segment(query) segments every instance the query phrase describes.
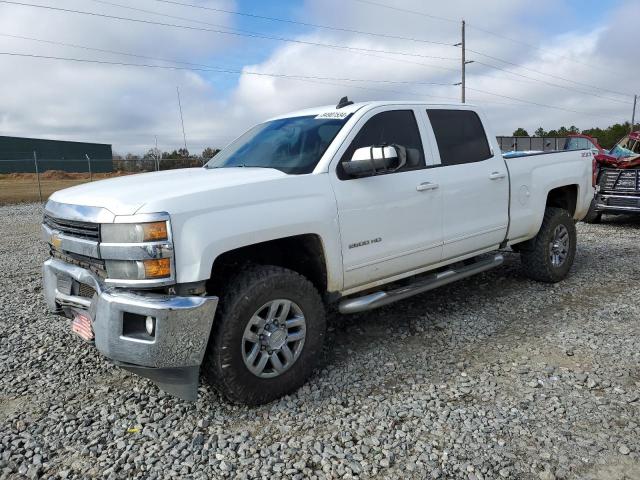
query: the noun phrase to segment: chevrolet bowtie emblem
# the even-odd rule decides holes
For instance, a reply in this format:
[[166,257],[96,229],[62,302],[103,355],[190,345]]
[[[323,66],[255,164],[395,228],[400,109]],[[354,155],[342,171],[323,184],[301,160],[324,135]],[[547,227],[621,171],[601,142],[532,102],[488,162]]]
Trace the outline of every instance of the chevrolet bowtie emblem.
[[61,247],[62,239],[55,233],[51,235],[50,241],[51,245],[55,248],[59,248]]

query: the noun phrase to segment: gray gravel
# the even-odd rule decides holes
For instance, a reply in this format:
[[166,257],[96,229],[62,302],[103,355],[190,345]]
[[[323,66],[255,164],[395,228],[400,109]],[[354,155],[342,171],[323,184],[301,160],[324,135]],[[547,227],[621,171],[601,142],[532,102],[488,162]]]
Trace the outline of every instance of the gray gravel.
[[110,365],[90,347],[72,336],[65,319],[47,314],[41,296],[39,268],[47,253],[38,239],[39,206],[25,205],[0,208],[0,478],[170,478],[370,478],[559,479],[640,478],[640,219],[610,217],[600,226],[579,224],[579,249],[571,278],[555,286],[534,283],[521,276],[518,255],[507,253],[505,265],[491,272],[371,313],[348,317],[331,316],[329,337],[323,363],[306,386],[294,395],[264,407],[250,408],[228,405],[206,386],[201,387],[198,402],[191,404],[167,396],[149,382]]

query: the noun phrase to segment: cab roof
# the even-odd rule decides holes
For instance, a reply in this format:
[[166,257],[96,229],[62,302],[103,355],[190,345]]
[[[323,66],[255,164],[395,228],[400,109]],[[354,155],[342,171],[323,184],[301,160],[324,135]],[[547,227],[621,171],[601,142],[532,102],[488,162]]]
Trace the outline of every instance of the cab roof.
[[337,109],[336,105],[328,105],[310,108],[287,113],[270,118],[268,121],[285,118],[304,116],[315,116],[329,112],[339,112],[347,114],[352,114],[363,108],[370,109],[377,107],[392,105],[419,105],[437,107],[470,107],[475,108],[476,106],[468,103],[444,102],[405,101],[393,101],[378,101],[354,103]]

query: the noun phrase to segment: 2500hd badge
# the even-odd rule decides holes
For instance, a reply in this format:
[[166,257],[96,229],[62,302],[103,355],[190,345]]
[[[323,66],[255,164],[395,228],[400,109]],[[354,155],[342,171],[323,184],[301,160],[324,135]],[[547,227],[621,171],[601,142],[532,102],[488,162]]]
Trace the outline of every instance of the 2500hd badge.
[[382,241],[382,237],[378,237],[373,239],[350,244],[348,248],[351,249],[375,243],[378,243]]

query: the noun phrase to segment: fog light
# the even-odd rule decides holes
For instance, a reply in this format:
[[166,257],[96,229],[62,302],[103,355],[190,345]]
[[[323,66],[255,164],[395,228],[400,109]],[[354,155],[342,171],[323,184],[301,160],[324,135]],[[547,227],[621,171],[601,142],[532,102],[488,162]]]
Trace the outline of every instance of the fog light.
[[149,279],[170,277],[171,273],[170,262],[170,258],[163,258],[161,259],[151,259],[143,261],[145,278]]
[[152,316],[147,316],[145,322],[145,327],[147,332],[150,336],[154,336],[155,324],[155,320]]

